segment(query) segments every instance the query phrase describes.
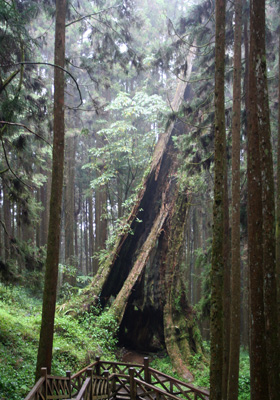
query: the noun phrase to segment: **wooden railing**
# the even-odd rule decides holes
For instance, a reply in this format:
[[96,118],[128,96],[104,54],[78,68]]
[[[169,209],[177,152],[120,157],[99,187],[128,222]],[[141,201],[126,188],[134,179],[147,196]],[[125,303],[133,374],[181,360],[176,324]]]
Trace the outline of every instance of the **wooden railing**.
[[42,367],[41,372],[41,378],[37,382],[33,388],[25,399],[26,400],[50,400],[71,399],[71,375],[69,371],[66,373],[66,377],[61,377],[49,375],[47,373],[47,369]]
[[[101,375],[104,370],[109,371],[111,384],[116,388],[113,391],[116,397],[121,390],[123,395],[126,390],[126,393],[131,385],[131,382],[125,385],[124,382],[125,378],[131,375],[130,369],[134,368],[134,378],[140,387],[140,381],[153,386],[155,395],[157,388],[162,390],[166,394],[173,395],[168,398],[178,397],[190,400],[208,400],[209,394],[207,390],[195,388],[192,384],[183,382],[150,367],[148,357],[144,357],[144,364],[130,364],[124,363],[103,361],[98,359],[93,365]],[[163,396],[162,392],[160,396]]]
[[106,400],[110,399],[115,400],[119,399],[126,400],[182,400],[182,398],[188,400],[209,400],[209,395],[208,391],[196,388],[192,385],[178,380],[149,367],[149,359],[144,357],[144,364],[129,364],[121,362],[102,361],[98,357],[95,362],[71,376],[69,370],[66,374],[66,377],[59,377],[48,375],[45,368],[42,369],[42,376],[28,395],[24,400],[56,400],[65,399],[88,400]]

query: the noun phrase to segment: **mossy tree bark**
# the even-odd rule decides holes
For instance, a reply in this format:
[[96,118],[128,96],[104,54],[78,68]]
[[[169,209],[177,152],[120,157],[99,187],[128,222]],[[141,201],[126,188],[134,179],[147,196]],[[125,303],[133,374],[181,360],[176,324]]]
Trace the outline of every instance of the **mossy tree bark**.
[[224,61],[225,55],[225,0],[217,0],[216,2],[215,65],[215,161],[214,170],[215,174],[214,183],[213,226],[212,262],[211,277],[211,300],[210,323],[211,345],[210,378],[210,400],[222,400],[223,376],[223,332],[224,328],[223,307],[223,285],[224,261],[224,223],[225,177],[225,166],[226,160],[225,153],[225,117],[224,94],[224,77],[225,65]]
[[251,383],[251,398],[255,400],[260,400],[269,399],[267,367],[265,362],[266,358],[266,350],[265,329],[263,283],[264,279],[263,266],[263,233],[262,228],[263,224],[262,195],[262,184],[260,156],[260,136],[258,120],[258,108],[262,106],[258,102],[258,94],[257,77],[255,73],[258,68],[259,58],[257,40],[257,35],[263,35],[258,29],[263,29],[260,24],[264,22],[260,20],[260,7],[266,8],[263,2],[252,0],[250,6],[250,35],[249,100],[248,137],[248,244],[249,268],[250,324],[250,361]]
[[254,78],[256,87],[257,101],[257,118],[260,146],[261,177],[262,181],[262,203],[263,223],[262,227],[263,235],[263,257],[264,279],[264,307],[266,330],[266,358],[270,400],[279,398],[280,388],[280,377],[278,327],[277,293],[276,274],[276,252],[275,229],[275,218],[274,177],[272,153],[269,102],[268,94],[266,52],[265,39],[265,0],[252,0],[251,13],[251,17],[252,21],[251,26],[254,32],[255,56],[254,64],[255,70]]
[[[63,182],[64,154],[64,76],[62,70],[55,68],[54,75],[54,127],[53,150],[52,183],[51,188],[50,211],[47,250],[46,267],[43,300],[42,319],[36,369],[36,379],[40,378],[40,373],[41,367],[46,367],[49,374],[51,371],[54,324],[56,297],[59,255],[60,235],[61,206]],[[66,0],[60,0],[56,2],[56,18],[55,41],[55,64],[64,67],[65,55],[65,29],[66,7]]]

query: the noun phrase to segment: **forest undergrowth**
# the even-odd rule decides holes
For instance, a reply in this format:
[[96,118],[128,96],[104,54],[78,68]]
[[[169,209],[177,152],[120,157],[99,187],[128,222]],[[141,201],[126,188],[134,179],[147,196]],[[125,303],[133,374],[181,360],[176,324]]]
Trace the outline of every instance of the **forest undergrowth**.
[[[41,300],[25,288],[11,285],[7,286],[0,283],[0,398],[7,400],[19,400],[24,398],[34,384],[34,378],[41,318]],[[91,313],[85,312],[77,318],[73,318],[70,314],[64,313],[63,300],[57,307],[53,353],[53,374],[65,375],[66,369],[75,372],[92,362],[98,354],[103,359],[116,360],[118,352],[117,343],[117,326],[109,310],[101,313],[97,308]],[[195,377],[194,385],[201,387],[209,387],[209,369],[202,361],[201,354],[196,354],[190,361],[190,368]],[[250,395],[249,374],[249,361],[247,352],[241,351],[241,360],[240,378],[239,382],[240,392],[239,400],[248,400]],[[158,357],[153,355],[151,363],[152,367],[180,379],[174,372],[168,356],[164,354]],[[209,352],[209,344],[204,344],[206,356]]]

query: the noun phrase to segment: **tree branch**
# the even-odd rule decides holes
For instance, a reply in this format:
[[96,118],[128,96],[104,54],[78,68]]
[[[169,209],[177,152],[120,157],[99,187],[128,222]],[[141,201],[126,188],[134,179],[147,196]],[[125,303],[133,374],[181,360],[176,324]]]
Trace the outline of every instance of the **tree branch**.
[[0,67],[10,67],[20,65],[45,65],[52,66],[56,68],[60,69],[66,73],[72,78],[75,83],[77,89],[79,93],[80,100],[80,104],[78,106],[74,107],[70,107],[66,106],[70,109],[76,109],[80,107],[83,103],[82,95],[77,82],[73,75],[68,71],[62,67],[58,65],[52,63],[46,62],[37,62],[28,61],[24,62],[20,62],[12,64],[6,65],[0,65]]
[[211,41],[215,36],[213,35],[208,43],[201,45],[195,45],[188,42],[183,38],[185,37],[180,36],[177,32],[171,19],[169,18],[168,17],[169,21],[170,22],[175,34],[182,42],[186,44],[190,47],[196,48],[198,49],[202,48],[207,47],[212,44],[215,44],[215,42],[211,42]]
[[85,19],[102,13],[114,8],[117,8],[121,6],[121,4],[118,5],[114,6],[112,6],[107,8],[94,13],[89,14],[81,17],[77,19],[72,21],[65,25],[66,28],[75,23]]
[[1,81],[0,88],[0,93],[4,90],[9,83],[15,78],[20,71],[20,69],[16,71],[11,74],[3,83]]
[[0,219],[0,223],[2,226],[6,235],[9,237],[10,237],[10,236],[7,230],[5,223]]
[[0,121],[0,124],[7,125],[15,126],[19,126],[24,128],[42,140],[51,147],[53,146],[45,139],[41,136],[35,132],[33,131],[25,125],[20,123],[16,123],[5,121]]

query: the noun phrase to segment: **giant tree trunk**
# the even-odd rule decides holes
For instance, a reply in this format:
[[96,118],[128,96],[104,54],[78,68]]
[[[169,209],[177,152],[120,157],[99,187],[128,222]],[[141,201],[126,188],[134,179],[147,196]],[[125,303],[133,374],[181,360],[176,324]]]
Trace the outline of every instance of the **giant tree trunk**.
[[[177,174],[178,162],[172,136],[186,133],[184,123],[180,121],[172,121],[157,144],[149,172],[146,175],[131,214],[125,222],[116,244],[109,256],[107,262],[100,266],[90,289],[86,293],[82,300],[83,304],[89,304],[99,299],[102,306],[110,304],[120,325],[119,334],[119,340],[129,346],[143,350],[154,350],[166,347],[173,363],[179,373],[189,379],[193,378],[186,365],[190,352],[198,350],[199,346],[196,339],[193,314],[182,289],[180,248],[185,244],[185,235],[186,217],[189,205],[185,188],[180,187]],[[173,110],[178,111],[187,84],[181,81],[178,86],[174,101],[172,105]],[[191,70],[191,57],[189,63],[188,80]]]

